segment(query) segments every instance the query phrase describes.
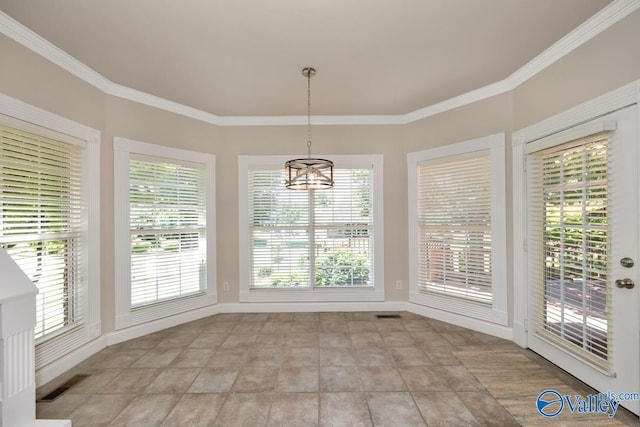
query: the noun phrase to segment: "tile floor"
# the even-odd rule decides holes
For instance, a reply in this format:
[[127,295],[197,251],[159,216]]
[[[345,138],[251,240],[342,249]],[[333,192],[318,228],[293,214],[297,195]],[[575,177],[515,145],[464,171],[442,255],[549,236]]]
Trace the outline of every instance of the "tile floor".
[[590,394],[592,390],[538,356],[507,341],[409,313],[401,313],[400,319],[377,319],[374,313],[284,313],[220,314],[109,347],[38,390],[39,398],[76,373],[91,375],[52,402],[37,404],[37,417],[71,419],[74,427],[90,426],[431,426],[638,425],[638,418],[620,409],[613,420],[599,415],[576,415],[563,411],[558,418],[547,420],[537,413],[534,400],[543,389],[552,388],[571,394]]

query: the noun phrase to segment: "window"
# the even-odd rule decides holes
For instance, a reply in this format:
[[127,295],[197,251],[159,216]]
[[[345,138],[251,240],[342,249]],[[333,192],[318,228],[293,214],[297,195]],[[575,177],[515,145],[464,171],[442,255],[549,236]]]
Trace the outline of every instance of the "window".
[[213,156],[116,138],[116,168],[122,169],[126,179],[116,179],[116,192],[126,196],[120,199],[122,206],[116,209],[118,240],[116,244],[119,251],[117,268],[119,303],[118,310],[119,328],[211,304],[215,293],[214,276],[210,270],[215,265],[212,248],[215,244],[213,232],[213,168],[214,160]]
[[499,323],[506,324],[506,266],[504,188],[504,135],[495,135],[490,137],[425,151],[409,154],[410,182],[410,213],[411,301],[453,312]]
[[[97,212],[99,164],[98,159],[99,132],[3,96],[0,99],[0,111],[14,116],[0,115],[0,244],[39,289],[36,299],[36,326],[34,332],[36,343],[36,370],[78,348],[100,334],[99,297],[99,237]],[[47,128],[31,123],[47,122]]]
[[284,156],[240,156],[239,161],[240,187],[241,255],[241,301],[311,300],[379,300],[383,291],[382,260],[382,243],[381,156],[341,156],[333,159],[336,165],[334,176],[337,185],[331,190],[309,191],[288,190],[284,186]]

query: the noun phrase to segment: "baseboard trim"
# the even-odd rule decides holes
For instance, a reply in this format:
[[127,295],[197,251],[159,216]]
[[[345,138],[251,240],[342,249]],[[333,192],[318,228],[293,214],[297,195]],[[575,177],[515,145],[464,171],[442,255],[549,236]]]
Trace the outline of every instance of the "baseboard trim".
[[36,371],[36,375],[35,378],[37,387],[45,384],[52,380],[106,347],[107,337],[103,335],[84,345]]
[[457,314],[413,303],[407,303],[406,310],[412,313],[438,320],[469,329],[508,340],[513,341],[513,328],[473,318],[467,317]]
[[224,303],[218,304],[221,313],[250,313],[254,312],[259,313],[272,312],[276,313],[281,312],[336,312],[343,311],[347,312],[388,311],[405,311],[407,308],[407,303],[403,301],[393,301],[375,302],[320,302],[298,303],[292,304],[291,302],[255,303]]

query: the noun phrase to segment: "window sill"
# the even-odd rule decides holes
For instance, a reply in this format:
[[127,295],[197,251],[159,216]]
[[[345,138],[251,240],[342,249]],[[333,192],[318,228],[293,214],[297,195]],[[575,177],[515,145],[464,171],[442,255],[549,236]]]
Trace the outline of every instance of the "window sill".
[[376,290],[375,287],[351,288],[323,287],[325,288],[298,288],[290,289],[282,288],[254,289],[244,290],[240,292],[240,302],[339,302],[384,301],[384,291]]

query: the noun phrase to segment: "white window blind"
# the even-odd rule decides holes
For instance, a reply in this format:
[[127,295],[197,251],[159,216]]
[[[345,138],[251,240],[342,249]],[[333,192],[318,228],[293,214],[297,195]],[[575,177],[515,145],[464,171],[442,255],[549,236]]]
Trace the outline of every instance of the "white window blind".
[[206,290],[206,214],[204,165],[136,155],[132,155],[129,164],[129,200],[131,247],[131,307],[135,308],[168,300],[201,293]]
[[39,292],[36,298],[37,316],[35,335],[37,342],[41,342],[81,324],[85,315],[81,309],[80,298],[86,297],[83,293],[84,272],[83,267],[83,233],[86,228],[86,209],[83,201],[81,179],[84,142],[68,143],[9,127],[0,125],[0,205],[2,215],[0,219],[0,243],[38,288]]
[[251,258],[251,288],[289,287],[365,287],[373,285],[373,170],[365,168],[359,169],[337,169],[334,174],[337,185],[332,189],[313,192],[287,190],[284,186],[284,171],[280,168],[254,167],[248,171],[248,199]]
[[316,286],[371,286],[373,281],[373,240],[372,169],[343,169],[335,171],[334,178],[339,184],[330,191],[316,191],[314,197],[313,218],[314,216],[315,278]]
[[609,198],[608,191],[608,142],[606,133],[594,136],[533,153],[528,156],[529,187],[530,243],[530,275],[534,285],[533,300],[536,332],[546,338],[606,368],[611,354],[608,342],[609,329],[607,275],[609,260],[607,255],[609,244],[608,215]]
[[487,151],[485,154],[454,156],[418,162],[417,172],[418,257],[418,290],[423,293],[432,293],[481,303],[492,304],[492,255],[491,214],[492,210],[490,157]]

